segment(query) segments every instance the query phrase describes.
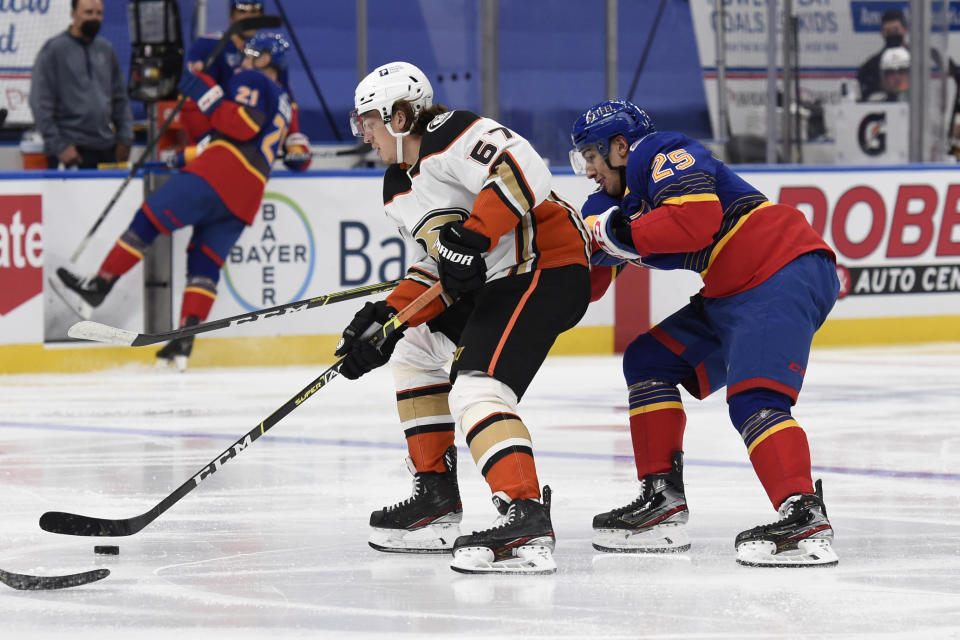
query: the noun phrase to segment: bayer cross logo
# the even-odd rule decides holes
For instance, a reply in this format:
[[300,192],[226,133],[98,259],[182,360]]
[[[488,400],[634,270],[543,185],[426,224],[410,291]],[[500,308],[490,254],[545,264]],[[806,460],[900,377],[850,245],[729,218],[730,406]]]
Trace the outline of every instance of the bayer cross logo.
[[316,254],[315,243],[308,219],[295,201],[281,194],[265,193],[260,212],[254,223],[244,231],[230,252],[223,269],[224,280],[231,295],[245,310],[252,311],[296,301],[304,298],[312,277]]

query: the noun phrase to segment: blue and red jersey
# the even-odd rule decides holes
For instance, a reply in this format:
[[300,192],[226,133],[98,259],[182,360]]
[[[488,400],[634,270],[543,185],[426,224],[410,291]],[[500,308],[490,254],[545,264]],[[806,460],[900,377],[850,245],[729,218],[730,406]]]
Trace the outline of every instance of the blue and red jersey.
[[224,203],[237,217],[250,225],[257,214],[272,164],[288,132],[292,116],[292,107],[287,92],[262,72],[253,70],[242,70],[230,78],[225,89],[225,98],[209,116],[213,128],[209,142],[200,155],[186,165],[184,171],[200,176],[215,190]]
[[703,295],[709,297],[731,296],[760,284],[799,255],[813,251],[823,251],[835,259],[833,252],[797,208],[769,203],[765,196],[718,160],[702,145],[689,137],[673,132],[654,132],[632,144],[626,170],[626,192],[620,208],[631,220],[632,239],[644,265],[661,269],[684,269],[699,272],[704,282]]
[[[225,88],[234,75],[240,71],[244,56],[243,50],[238,49],[233,39],[229,39],[221,51],[213,61],[205,73],[213,78],[220,86]],[[180,119],[191,143],[196,143],[208,133],[213,126],[208,116],[203,114],[192,100],[187,99],[182,108]],[[220,35],[200,36],[190,48],[186,57],[187,71],[198,71],[219,42]],[[289,83],[287,70],[283,69],[279,77],[279,83],[287,93],[292,107],[292,115],[288,133],[300,132],[297,109]]]

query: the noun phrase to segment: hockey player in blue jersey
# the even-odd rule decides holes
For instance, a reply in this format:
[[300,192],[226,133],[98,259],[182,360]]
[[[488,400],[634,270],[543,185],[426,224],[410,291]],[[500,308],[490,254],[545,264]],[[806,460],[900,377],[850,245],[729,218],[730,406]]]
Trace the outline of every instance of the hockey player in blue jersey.
[[[179,159],[186,165],[141,205],[130,224],[101,263],[97,273],[84,278],[61,267],[56,273],[67,294],[64,299],[76,298],[78,311],[87,316],[104,301],[118,278],[137,264],[158,234],[168,235],[186,225],[194,228],[187,250],[187,277],[183,295],[179,327],[188,326],[205,321],[215,301],[221,268],[232,246],[257,214],[273,161],[283,143],[291,117],[290,99],[278,82],[279,73],[285,66],[289,44],[280,34],[260,32],[246,42],[243,68],[228,79],[225,89],[203,73],[183,75],[179,90],[191,97],[212,122],[212,133],[201,146],[180,152]],[[171,341],[157,353],[159,363],[174,363],[182,371],[192,350],[193,336]]]
[[[288,92],[293,110],[289,131],[281,154],[285,167],[295,171],[305,171],[311,164],[310,141],[300,130],[298,111],[290,86],[288,70],[285,66],[279,73],[278,82]],[[244,58],[244,43],[255,35],[257,31],[246,31],[232,36],[204,73],[225,89],[231,77],[240,71]],[[208,116],[200,111],[194,101],[188,99],[182,107],[180,118],[191,144],[195,144],[209,133],[212,125]],[[186,57],[187,70],[195,74],[203,69],[203,63],[217,45],[220,36],[201,36],[191,46]],[[229,24],[247,18],[261,16],[264,12],[264,3],[260,0],[230,0]]]
[[833,306],[839,289],[833,253],[796,208],[770,203],[766,197],[715,158],[699,143],[679,133],[656,131],[647,113],[632,103],[616,100],[591,106],[573,125],[571,163],[600,186],[582,209],[593,230],[593,299],[599,297],[612,279],[612,272],[629,261],[652,268],[693,270],[701,275],[705,286],[688,304],[638,337],[625,349],[623,367],[629,391],[630,425],[641,495],[630,504],[595,516],[593,544],[599,551],[672,552],[688,550],[690,541],[685,529],[688,515],[682,476],[682,442],[686,419],[679,390],[681,384],[698,400],[726,385],[730,418],[743,440],[756,473],[780,519],[775,523],[742,532],[735,540],[738,563],[757,566],[807,566],[837,564],[819,482],[813,485],[807,436],[790,413],[800,391],[812,337]]

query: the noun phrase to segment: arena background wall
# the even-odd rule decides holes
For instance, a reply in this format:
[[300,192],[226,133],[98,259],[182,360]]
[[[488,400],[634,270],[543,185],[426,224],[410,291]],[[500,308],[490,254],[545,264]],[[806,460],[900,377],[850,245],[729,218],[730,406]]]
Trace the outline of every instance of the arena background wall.
[[[814,343],[819,347],[960,340],[960,182],[954,167],[903,167],[743,170],[742,175],[774,200],[796,204],[837,252],[844,294]],[[245,231],[227,263],[210,319],[400,277],[412,254],[380,207],[380,171],[313,171],[305,175],[280,172],[271,179],[258,221]],[[80,343],[66,339],[66,330],[76,319],[44,283],[72,252],[123,178],[123,172],[74,173],[0,173],[0,373],[87,370],[134,362],[151,364],[155,348],[120,348]],[[360,303],[352,301],[199,337],[190,366],[329,364],[338,335]],[[700,286],[696,273],[652,272],[631,267],[611,294],[593,304],[579,326],[560,337],[554,354],[603,354],[622,349],[632,337],[682,305]],[[139,267],[124,277],[93,319],[132,330],[142,329],[142,275]],[[139,180],[130,186],[75,266],[82,271],[94,270],[143,198]],[[583,202],[593,183],[567,172],[556,175],[555,189],[577,206]],[[176,314],[183,285],[184,253],[189,231],[175,233],[173,295]]]

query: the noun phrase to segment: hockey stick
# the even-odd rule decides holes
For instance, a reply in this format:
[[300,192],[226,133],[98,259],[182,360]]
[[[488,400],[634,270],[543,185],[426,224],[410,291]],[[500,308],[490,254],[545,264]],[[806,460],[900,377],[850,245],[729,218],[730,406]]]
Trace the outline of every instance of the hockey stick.
[[323,158],[338,157],[353,155],[363,155],[371,151],[372,147],[367,143],[362,143],[346,149],[324,149],[311,151],[311,157]]
[[[104,536],[108,537],[127,536],[137,533],[189,493],[203,481],[248,447],[267,431],[337,376],[343,359],[340,359],[327,369],[269,416],[222,452],[173,492],[146,513],[126,519],[106,519],[61,512],[46,512],[40,517],[39,525],[43,530],[54,533],[79,536]],[[434,300],[442,291],[439,281],[414,300],[383,326],[370,340],[374,344],[381,342],[395,331],[410,318]]]
[[[149,141],[141,156],[131,169],[120,186],[71,256],[69,262],[74,263],[111,210],[135,175],[148,160],[155,146],[165,133],[181,109],[188,96],[181,95],[175,106],[170,112],[153,139]],[[232,36],[241,32],[280,27],[282,22],[278,16],[255,16],[236,21],[225,31],[210,54],[205,60],[201,71],[206,71],[223,49]]]
[[217,330],[256,321],[262,318],[270,318],[382,292],[392,290],[399,284],[401,280],[396,280],[375,284],[288,303],[252,312],[160,333],[138,333],[96,322],[86,320],[78,322],[71,326],[67,333],[69,337],[123,346],[143,346]]
[[98,569],[80,573],[60,576],[36,576],[16,573],[0,570],[0,582],[12,588],[19,590],[51,590],[79,586],[100,580],[107,577],[111,572],[107,569]]

